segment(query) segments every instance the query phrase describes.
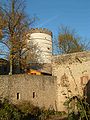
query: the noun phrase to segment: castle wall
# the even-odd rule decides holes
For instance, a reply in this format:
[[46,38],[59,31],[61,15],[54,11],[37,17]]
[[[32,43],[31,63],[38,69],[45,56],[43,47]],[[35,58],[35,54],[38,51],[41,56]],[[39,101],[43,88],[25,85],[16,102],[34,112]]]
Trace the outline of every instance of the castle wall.
[[[90,52],[79,52],[81,53],[77,53],[62,55],[53,56],[52,63],[52,75],[54,76],[46,76],[40,75],[42,76],[34,75],[21,74],[9,76],[10,75],[0,75],[0,96],[4,98],[6,97],[10,98],[8,99],[14,103],[18,103],[20,101],[31,101],[33,104],[38,106],[41,107],[46,106],[44,107],[48,108],[51,106],[56,110],[61,111],[65,111],[66,109],[64,105],[62,104],[66,101],[67,97],[69,97],[77,95],[84,95],[84,91],[86,87],[86,86],[89,82],[90,78]],[[88,88],[90,91],[90,86]],[[89,95],[90,97],[90,93],[89,91]],[[54,77],[55,76],[57,77]],[[89,100],[90,102],[90,99]]]
[[4,76],[0,76],[0,96],[4,97],[2,98],[8,97],[10,101],[11,101],[15,104],[21,101],[32,101],[30,102],[37,106],[42,107],[48,108],[50,107],[54,107],[52,108],[56,109],[56,97],[57,99],[56,94],[56,77],[48,76],[41,76],[33,75],[21,74],[23,75],[19,74],[21,75],[16,75],[8,76],[10,75]]
[[64,55],[60,55],[56,56],[53,57],[52,74],[55,76],[57,76],[57,102],[58,110],[61,110],[62,111],[66,109],[64,105],[63,104],[67,98],[68,97],[76,95],[80,95],[82,96],[84,92],[84,90],[86,86],[86,85],[90,79],[90,52],[82,52],[80,53],[76,53]]

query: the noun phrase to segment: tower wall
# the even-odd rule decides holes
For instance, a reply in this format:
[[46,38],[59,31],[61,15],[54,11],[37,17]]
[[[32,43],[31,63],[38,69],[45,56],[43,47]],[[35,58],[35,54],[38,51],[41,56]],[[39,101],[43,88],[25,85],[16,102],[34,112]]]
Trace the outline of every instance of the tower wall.
[[33,41],[33,44],[37,45],[37,49],[39,49],[39,52],[40,56],[38,60],[39,63],[51,63],[52,53],[52,32],[51,32],[46,29],[31,29],[29,32],[29,39],[27,41],[29,45],[31,41],[32,43]]

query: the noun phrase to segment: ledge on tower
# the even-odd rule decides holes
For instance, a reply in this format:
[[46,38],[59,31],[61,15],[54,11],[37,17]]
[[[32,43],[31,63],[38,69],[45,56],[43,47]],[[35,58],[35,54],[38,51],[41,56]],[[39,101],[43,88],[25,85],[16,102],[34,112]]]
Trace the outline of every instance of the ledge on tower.
[[45,28],[31,28],[29,32],[32,34],[33,33],[45,33],[52,36],[52,32],[49,30]]

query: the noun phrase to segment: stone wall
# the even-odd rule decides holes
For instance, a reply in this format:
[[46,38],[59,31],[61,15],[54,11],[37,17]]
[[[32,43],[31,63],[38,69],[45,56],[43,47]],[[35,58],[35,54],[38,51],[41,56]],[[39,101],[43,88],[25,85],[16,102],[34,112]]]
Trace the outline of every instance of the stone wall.
[[81,53],[76,53],[64,55],[61,55],[53,56],[52,74],[52,75],[57,76],[57,102],[58,110],[62,110],[61,111],[65,110],[65,106],[63,104],[67,98],[69,95],[69,97],[71,96],[78,95],[78,94],[82,96],[83,94],[84,89],[86,85],[90,79],[90,52],[79,52]]
[[57,99],[56,92],[56,77],[48,76],[42,76],[44,75],[40,76],[33,75],[21,74],[23,75],[19,74],[21,75],[16,75],[8,76],[10,75],[4,76],[0,76],[0,96],[4,97],[2,98],[8,97],[10,101],[11,101],[15,104],[21,101],[30,101],[35,105],[39,106],[40,107],[47,107],[45,108],[53,107],[55,109],[57,108],[56,97]]
[[[40,75],[42,76],[32,75],[23,74],[17,75],[11,75],[13,76],[5,75],[1,75],[0,78],[0,96],[4,98],[6,97],[10,98],[8,99],[14,103],[18,103],[20,101],[30,101],[35,105],[39,106],[40,107],[45,107],[47,108],[52,107],[56,110],[61,111],[65,111],[66,109],[64,105],[62,104],[66,101],[67,97],[75,96],[76,95],[81,95],[81,96],[85,93],[86,85],[88,90],[89,91],[90,91],[90,56],[90,52],[79,52],[81,53],[76,53],[64,55],[61,55],[53,56],[52,67],[52,75],[54,76],[46,76]],[[89,100],[90,102],[90,92],[89,92],[88,91]],[[55,76],[57,77],[54,77]]]

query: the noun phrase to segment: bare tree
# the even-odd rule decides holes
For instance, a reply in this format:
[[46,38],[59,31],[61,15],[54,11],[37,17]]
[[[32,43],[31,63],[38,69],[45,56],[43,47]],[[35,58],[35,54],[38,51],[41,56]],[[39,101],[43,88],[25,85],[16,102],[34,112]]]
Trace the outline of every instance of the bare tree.
[[6,25],[6,20],[4,19],[4,15],[2,10],[0,8],[0,39],[2,39],[3,35],[3,29]]
[[80,43],[81,38],[78,36],[74,30],[70,30],[68,27],[64,26],[63,25],[60,29],[60,31],[58,37],[59,48],[62,54],[63,53],[67,53],[65,54],[70,53],[84,51],[85,49],[85,48],[84,44]]
[[26,15],[24,10],[25,6],[25,0],[8,0],[6,4],[0,7],[0,9],[3,13],[4,15],[4,19],[6,23],[2,30],[3,34],[3,38],[1,42],[7,46],[8,47],[10,51],[9,52],[10,68],[10,74],[12,74],[13,66],[18,66],[18,69],[20,73],[22,69],[22,58],[23,60],[22,56],[23,52],[22,52],[24,48],[28,50],[30,50],[27,46],[26,41],[27,37],[27,33],[29,29],[30,25],[32,25],[35,20],[34,16],[32,19],[28,19],[27,15]]

